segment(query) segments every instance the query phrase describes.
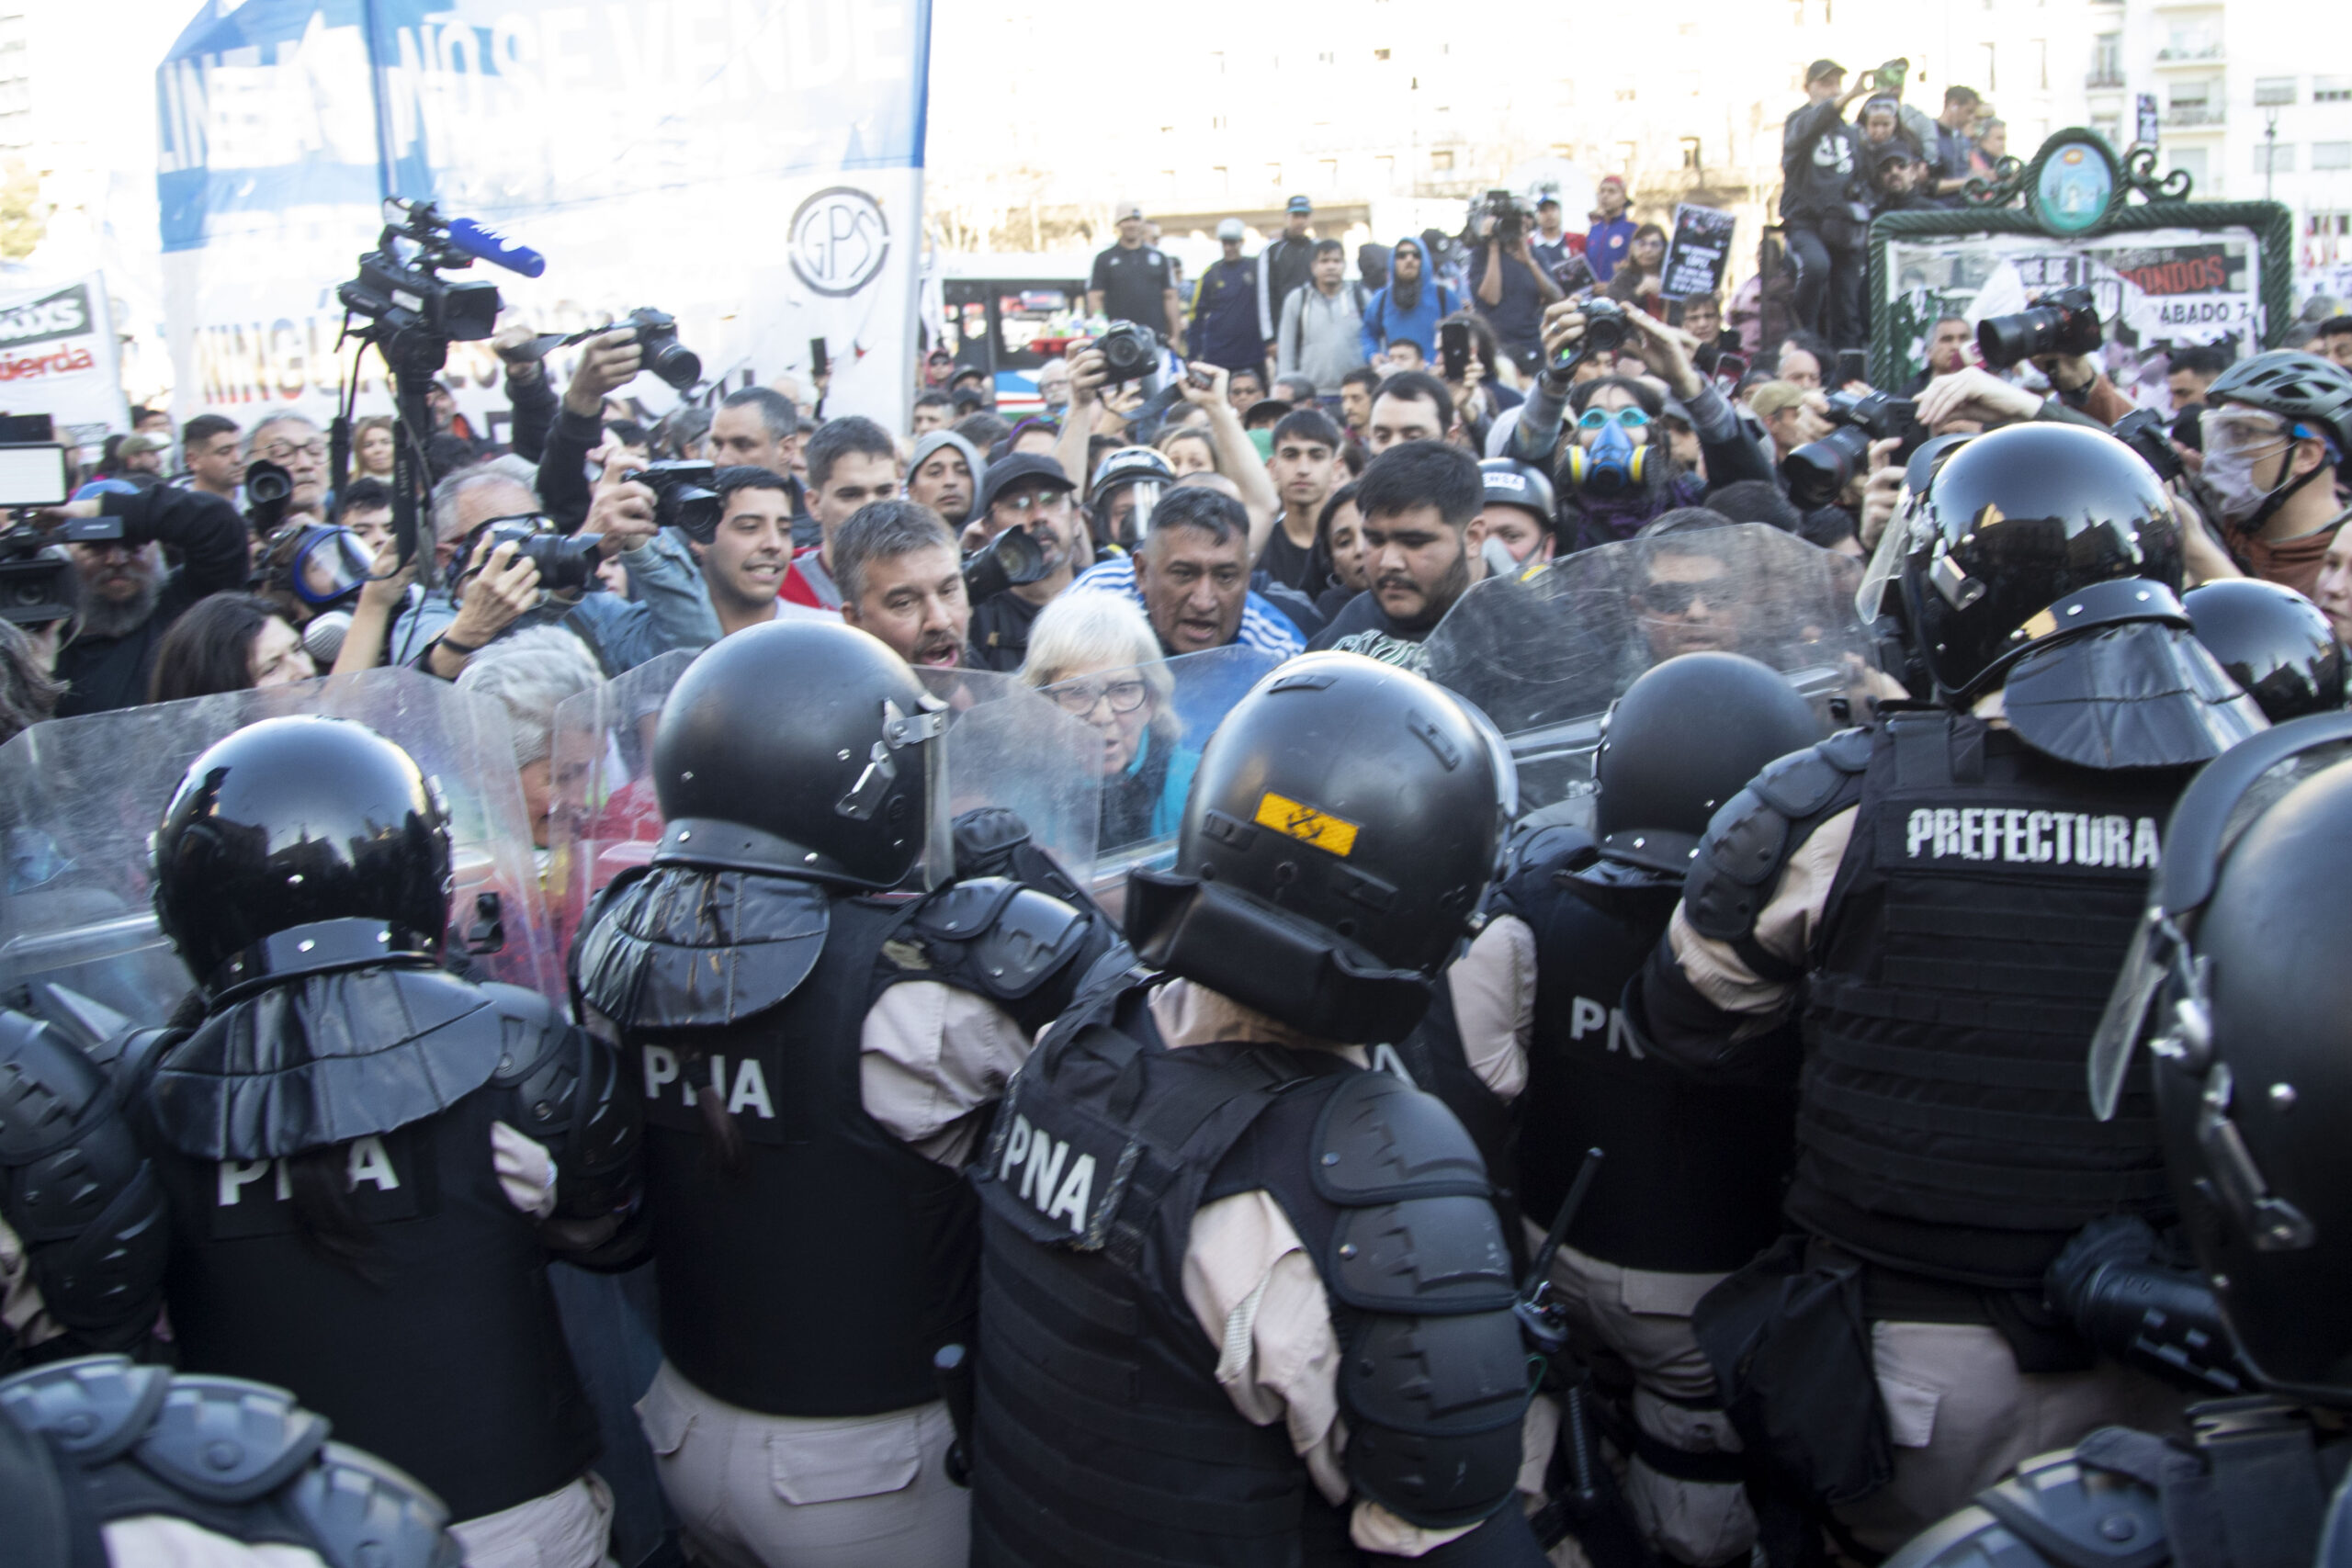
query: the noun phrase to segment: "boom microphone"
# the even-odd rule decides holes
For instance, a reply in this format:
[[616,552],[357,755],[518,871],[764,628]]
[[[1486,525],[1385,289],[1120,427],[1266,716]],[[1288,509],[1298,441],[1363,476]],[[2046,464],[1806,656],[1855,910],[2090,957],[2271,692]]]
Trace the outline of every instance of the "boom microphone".
[[447,231],[451,246],[466,254],[531,278],[540,277],[546,270],[546,258],[535,250],[510,240],[492,228],[470,219],[457,217],[447,220]]

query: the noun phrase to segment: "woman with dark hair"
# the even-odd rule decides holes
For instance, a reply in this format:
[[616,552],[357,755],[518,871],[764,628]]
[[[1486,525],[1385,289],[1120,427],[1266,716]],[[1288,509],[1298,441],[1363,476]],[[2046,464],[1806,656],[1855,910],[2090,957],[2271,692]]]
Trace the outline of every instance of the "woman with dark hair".
[[1333,491],[1327,499],[1317,519],[1317,538],[1308,559],[1308,581],[1324,585],[1317,592],[1316,609],[1329,621],[1353,597],[1370,587],[1367,553],[1362,535],[1362,514],[1356,504],[1358,485],[1351,481]]
[[1662,272],[1668,239],[1664,230],[1654,221],[1639,225],[1631,242],[1625,258],[1619,264],[1606,289],[1607,296],[1623,302],[1638,304],[1656,314],[1663,315]]
[[175,622],[158,645],[148,700],[157,704],[226,692],[284,684],[312,678],[317,672],[294,627],[273,603],[253,594],[219,593],[199,601]]

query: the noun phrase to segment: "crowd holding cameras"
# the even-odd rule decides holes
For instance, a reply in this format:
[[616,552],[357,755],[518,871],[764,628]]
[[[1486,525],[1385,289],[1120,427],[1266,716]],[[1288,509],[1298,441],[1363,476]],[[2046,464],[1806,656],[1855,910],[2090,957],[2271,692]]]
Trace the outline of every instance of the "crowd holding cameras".
[[[2087,295],[1928,328],[1912,385],[1867,383],[1857,269],[1872,214],[1956,198],[2002,154],[1966,87],[1933,120],[1901,101],[1901,61],[1858,81],[1822,60],[1791,120],[1783,213],[1797,325],[1775,344],[1735,299],[1668,294],[1668,234],[1604,179],[1587,229],[1496,192],[1464,223],[1351,258],[1299,197],[1256,254],[1238,219],[1188,288],[1132,202],[1090,274],[1094,331],[1057,344],[1033,415],[1004,418],[986,360],[927,354],[904,429],[828,405],[826,383],[715,388],[659,310],[571,336],[498,330],[506,415],[480,429],[436,384],[410,423],[151,418],[24,541],[57,595],[0,625],[7,860],[0,1054],[0,1478],[73,1562],[153,1562],[155,1525],[374,1567],[1374,1562],[1617,1568],[2087,1562],[2066,1485],[2201,1568],[2308,1562],[2346,1446],[2345,1165],[2332,921],[2265,925],[2264,879],[2352,874],[2344,645],[2352,639],[2352,318],[2252,358],[2185,346],[2149,408],[2110,380]],[[261,692],[162,798],[55,811],[38,770],[172,731],[173,702]],[[481,824],[527,836],[526,904],[571,896],[538,982],[508,984]],[[485,778],[436,773],[428,718],[447,702],[494,716]],[[1059,862],[1043,814],[1076,800],[1093,861]],[[135,1021],[126,1008],[162,963],[171,1005]],[[658,418],[630,394],[642,375],[685,395]],[[153,912],[118,975],[89,966]]]

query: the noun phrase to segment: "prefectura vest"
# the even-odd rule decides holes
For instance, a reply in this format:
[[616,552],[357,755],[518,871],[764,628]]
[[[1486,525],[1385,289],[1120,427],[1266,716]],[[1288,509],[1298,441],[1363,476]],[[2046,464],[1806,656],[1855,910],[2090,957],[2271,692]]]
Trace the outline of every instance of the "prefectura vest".
[[[1495,905],[1523,919],[1534,937],[1538,969],[1533,1031],[1519,1147],[1520,1193],[1530,1220],[1548,1228],[1589,1148],[1599,1147],[1609,1156],[1565,1239],[1578,1251],[1622,1267],[1667,1272],[1721,1272],[1741,1268],[1781,1232],[1781,1203],[1792,1150],[1793,1092],[1779,1089],[1701,1083],[1645,1048],[1625,1020],[1621,996],[1667,927],[1680,892],[1679,880],[1604,861],[1585,852],[1580,861],[1554,861],[1521,873],[1498,889]],[[1783,1031],[1792,1056],[1795,1032]]]
[[2099,773],[2051,761],[2009,734],[1958,715],[1895,716],[1873,736],[1852,838],[1825,908],[1803,1022],[1806,1049],[1790,1216],[1855,1252],[1901,1269],[1998,1289],[2034,1289],[2067,1236],[2094,1217],[2120,1211],[2156,1214],[2169,1206],[2151,1102],[2144,1093],[2127,1096],[2115,1120],[2102,1124],[2090,1114],[2086,1077],[2086,1050],[2160,859],[2160,829],[2186,778],[2180,770]]
[[[1148,987],[1114,985],[1096,992],[1051,1031],[1015,1083],[977,1176],[985,1234],[974,1497],[974,1563],[1082,1568],[1119,1565],[1354,1563],[1345,1517],[1317,1490],[1281,1423],[1256,1427],[1240,1416],[1216,1378],[1219,1355],[1182,1295],[1182,1266],[1196,1210],[1220,1198],[1261,1190],[1278,1201],[1321,1271],[1343,1353],[1338,1397],[1349,1425],[1348,1472],[1359,1490],[1408,1518],[1473,1520],[1509,1502],[1525,1378],[1501,1236],[1474,1149],[1442,1107],[1386,1074],[1359,1072],[1335,1053],[1236,1043],[1166,1048],[1148,1014]],[[1437,1154],[1413,1124],[1438,1123]],[[1384,1191],[1428,1194],[1378,1203]],[[1419,1292],[1413,1313],[1396,1292]]]
[[614,886],[580,941],[582,994],[618,1025],[645,1100],[647,1200],[653,1206],[662,1348],[682,1375],[716,1399],[763,1414],[811,1417],[880,1414],[939,1399],[933,1351],[967,1337],[977,1283],[978,1235],[970,1190],[957,1173],[911,1150],[866,1114],[860,1082],[862,1027],[875,999],[894,979],[955,980],[932,969],[907,926],[922,904],[904,898],[846,896],[790,878],[671,864]]
[[[387,1459],[435,1490],[460,1520],[495,1512],[555,1491],[581,1475],[596,1454],[595,1425],[567,1350],[547,1276],[537,1222],[508,1201],[492,1166],[492,1123],[527,1124],[516,1094],[490,1075],[536,1053],[524,1037],[546,1020],[517,1020],[493,995],[435,969],[314,976],[219,1009],[183,1043],[160,1047],[153,1069],[125,1093],[169,1196],[175,1245],[165,1283],[173,1332],[187,1369],[278,1384],[332,1421],[337,1438]],[[243,1144],[251,1128],[362,1111],[369,1081],[382,1100],[458,1086],[452,1102],[396,1125],[303,1151]],[[311,1180],[342,1186],[363,1232],[351,1265],[331,1258],[298,1223],[298,1199]],[[220,1099],[198,1108],[185,1085]],[[227,1146],[205,1146],[220,1126],[230,1129]]]

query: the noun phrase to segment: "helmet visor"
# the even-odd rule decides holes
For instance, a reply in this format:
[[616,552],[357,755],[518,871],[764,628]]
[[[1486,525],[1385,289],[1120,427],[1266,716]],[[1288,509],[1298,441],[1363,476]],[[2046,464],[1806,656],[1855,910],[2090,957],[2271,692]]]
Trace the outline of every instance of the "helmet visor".
[[2291,436],[2289,422],[2276,412],[2245,405],[2227,404],[2205,409],[2199,417],[2202,448],[2208,459],[2254,457],[2275,451]]
[[297,547],[289,566],[293,593],[306,605],[320,607],[334,604],[356,594],[368,578],[371,561],[364,545],[351,530],[340,527],[311,528]]

